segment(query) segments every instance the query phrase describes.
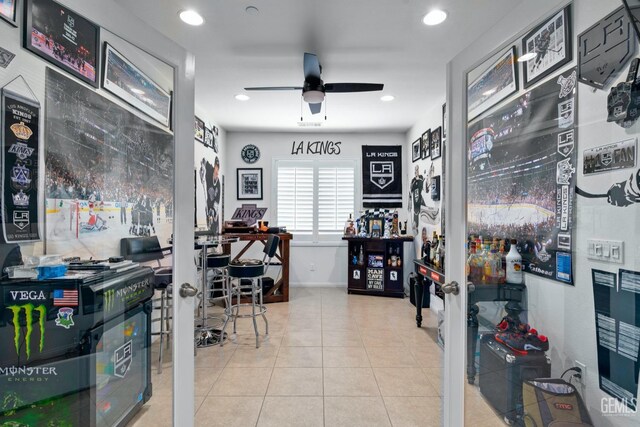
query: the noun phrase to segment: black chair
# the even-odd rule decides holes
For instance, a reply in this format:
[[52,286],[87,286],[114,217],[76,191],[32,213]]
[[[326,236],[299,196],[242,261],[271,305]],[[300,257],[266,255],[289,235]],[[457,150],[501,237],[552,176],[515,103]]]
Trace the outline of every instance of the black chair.
[[[259,334],[256,319],[257,316],[262,316],[266,327],[266,335],[269,335],[268,322],[265,314],[267,309],[263,302],[262,281],[268,270],[272,259],[275,255],[279,245],[280,237],[274,234],[269,236],[263,251],[264,255],[262,260],[252,260],[241,259],[230,262],[227,268],[229,277],[228,284],[229,304],[227,308],[226,317],[222,330],[223,337],[229,319],[233,319],[233,333],[236,334],[236,322],[238,318],[252,318],[256,339],[256,348],[259,348]],[[251,314],[240,315],[240,309],[242,306],[251,307],[252,311]],[[241,304],[241,297],[251,297],[251,304]],[[237,299],[236,304],[232,304],[234,295]],[[248,281],[251,285],[245,285]]]
[[162,373],[163,351],[163,347],[164,337],[167,336],[167,348],[169,348],[171,335],[171,326],[170,322],[172,318],[171,312],[172,304],[172,267],[162,266],[160,262],[165,256],[166,251],[170,252],[172,248],[167,248],[163,249],[160,245],[157,235],[148,237],[141,237],[125,238],[121,239],[121,254],[125,259],[141,263],[157,261],[157,267],[153,267],[155,280],[154,283],[154,290],[160,291],[160,297],[152,299],[153,309],[160,309],[160,319],[152,319],[152,323],[160,321],[160,328],[159,332],[152,332],[152,335],[159,335],[160,339],[159,362],[158,373]]

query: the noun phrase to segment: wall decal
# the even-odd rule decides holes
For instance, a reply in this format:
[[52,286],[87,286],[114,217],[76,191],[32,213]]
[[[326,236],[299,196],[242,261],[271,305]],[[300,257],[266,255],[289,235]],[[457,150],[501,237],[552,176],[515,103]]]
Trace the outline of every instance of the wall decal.
[[341,155],[341,141],[298,141],[300,142],[293,141],[292,146],[291,155]]
[[213,165],[206,158],[202,158],[199,172],[200,178],[204,191],[204,197],[206,202],[204,206],[208,229],[217,233],[220,231],[221,217],[221,196],[222,192],[220,176],[219,177],[220,163],[219,159],[216,155]]
[[576,188],[576,194],[586,198],[605,198],[610,205],[618,207],[626,207],[640,202],[640,168],[628,178],[630,179],[612,185],[606,194],[593,194],[577,187]]

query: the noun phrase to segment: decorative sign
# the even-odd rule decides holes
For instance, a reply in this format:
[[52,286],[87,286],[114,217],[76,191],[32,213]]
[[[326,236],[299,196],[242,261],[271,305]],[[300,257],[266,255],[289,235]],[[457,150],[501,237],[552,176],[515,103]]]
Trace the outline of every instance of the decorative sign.
[[242,206],[236,209],[232,217],[233,220],[242,220],[251,225],[255,223],[263,218],[268,208],[258,208],[256,204],[242,204]]
[[204,143],[205,139],[205,125],[204,121],[196,116],[195,118],[194,116],[194,138],[198,141]]
[[237,168],[237,200],[263,200],[262,168]]
[[441,126],[431,132],[431,160],[435,160],[441,157],[442,153]]
[[260,151],[257,146],[253,145],[254,144],[249,144],[242,148],[241,155],[242,158],[246,163],[251,164],[255,163],[259,160],[260,156]]
[[583,162],[584,166],[583,171],[584,175],[587,175],[619,169],[632,168],[636,166],[636,154],[637,150],[636,143],[636,139],[634,138],[598,147],[584,151],[584,155]]
[[38,226],[39,222],[38,211],[39,122],[40,116],[40,106],[37,101],[29,100],[22,96],[9,91],[5,88],[2,92],[2,117],[3,121],[2,130],[4,164],[2,201],[4,218],[3,225],[4,236],[6,243],[35,241],[40,240]]
[[625,10],[622,6],[579,35],[578,40],[578,67],[579,81],[597,89],[602,89],[622,72],[625,65],[634,55],[636,48],[635,34],[631,23]]
[[619,281],[615,273],[592,269],[592,279],[594,295],[599,379],[600,389],[619,400],[633,411],[637,410],[638,376],[640,365],[640,320],[637,314],[637,308],[640,304],[640,272],[619,270]]
[[5,68],[7,68],[15,57],[15,54],[1,47],[0,48],[0,67]]
[[335,141],[302,141],[298,142],[294,141],[292,145],[291,155],[341,155],[341,141],[333,142]]
[[96,88],[99,86],[98,67],[100,47],[100,27],[73,11],[52,0],[26,0],[24,35],[23,40],[26,49],[57,66]]
[[402,208],[402,146],[362,146],[363,160],[362,164],[363,182],[363,206],[366,208]]
[[384,291],[384,268],[367,268],[367,272],[366,289],[371,290]]
[[468,155],[469,233],[485,236],[506,236],[517,240],[526,272],[573,285],[572,264],[572,235],[574,211],[576,171],[576,147],[575,130],[569,119],[559,120],[565,110],[560,107],[575,99],[577,71],[573,69],[535,88],[469,127]]

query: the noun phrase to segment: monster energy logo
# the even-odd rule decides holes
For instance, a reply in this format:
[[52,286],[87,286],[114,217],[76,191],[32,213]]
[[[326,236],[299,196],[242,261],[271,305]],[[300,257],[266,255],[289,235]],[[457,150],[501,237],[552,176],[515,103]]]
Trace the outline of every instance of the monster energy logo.
[[115,302],[115,290],[113,289],[109,289],[104,292],[104,297],[103,295],[104,301],[104,310],[108,312],[112,310],[114,308]]
[[42,353],[44,346],[45,331],[46,311],[46,307],[43,305],[34,306],[31,302],[30,304],[8,306],[7,308],[12,311],[13,315],[14,335],[14,342],[17,355],[20,356],[20,341],[21,337],[20,314],[24,309],[26,328],[26,333],[24,338],[27,358],[29,361],[31,353],[31,340],[33,332],[34,312],[39,313],[38,323],[40,336],[39,345],[39,352]]

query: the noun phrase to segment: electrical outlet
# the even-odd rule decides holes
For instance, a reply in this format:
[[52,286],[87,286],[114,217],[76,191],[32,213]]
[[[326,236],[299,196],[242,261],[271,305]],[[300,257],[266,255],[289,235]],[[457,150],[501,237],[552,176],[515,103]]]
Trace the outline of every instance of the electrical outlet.
[[581,378],[576,378],[576,381],[580,382],[582,385],[586,385],[586,377],[587,369],[585,364],[579,361],[575,360],[575,366],[581,369]]
[[309,271],[315,271],[316,268],[315,263],[310,263],[309,269],[311,270]]

